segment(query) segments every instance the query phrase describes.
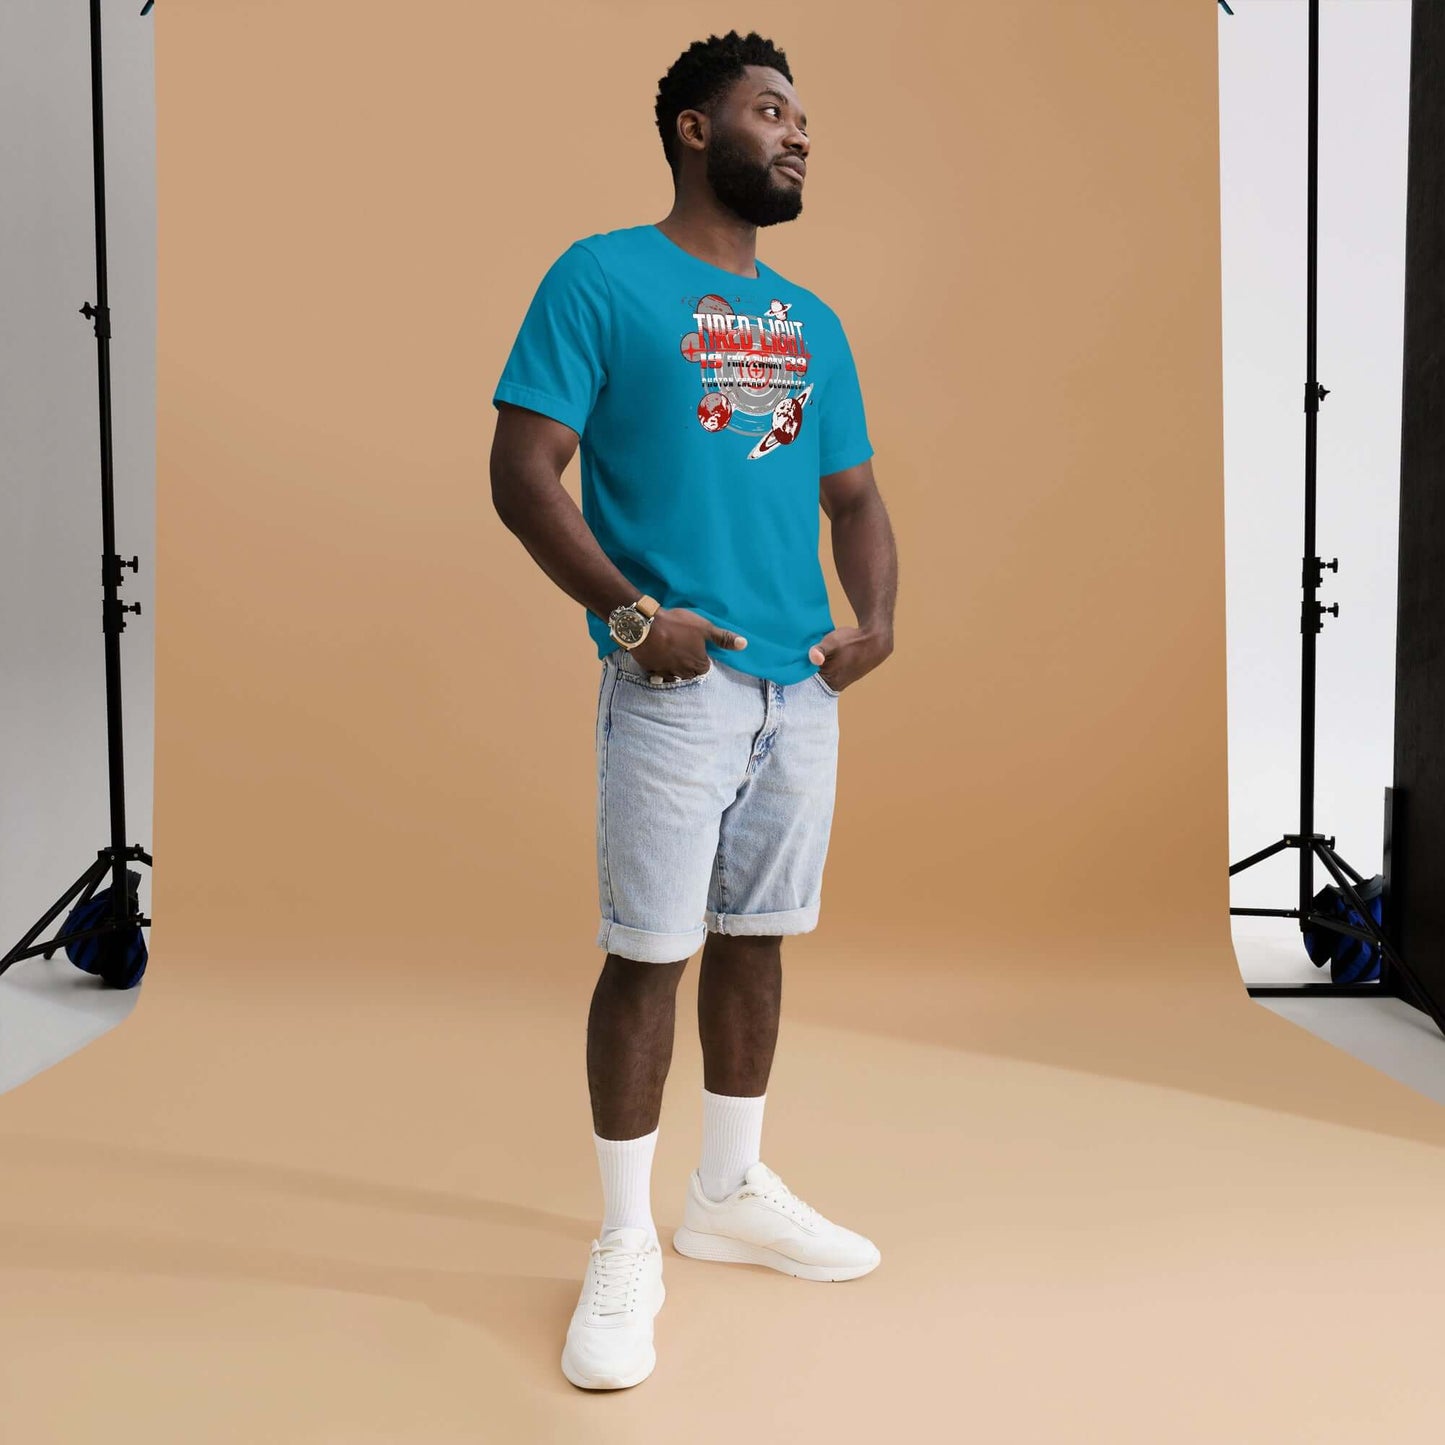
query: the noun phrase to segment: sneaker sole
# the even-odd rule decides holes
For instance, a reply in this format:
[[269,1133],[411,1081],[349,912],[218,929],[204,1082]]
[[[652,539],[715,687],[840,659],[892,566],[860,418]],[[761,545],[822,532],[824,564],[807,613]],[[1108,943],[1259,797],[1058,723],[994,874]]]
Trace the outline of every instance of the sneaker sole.
[[699,1260],[762,1265],[797,1278],[816,1281],[841,1281],[861,1277],[876,1268],[882,1257],[864,1265],[834,1266],[799,1262],[773,1249],[724,1236],[704,1233],[683,1226],[678,1228],[673,1237],[674,1248],[682,1255]]
[[[560,1361],[562,1372],[569,1382],[582,1389],[603,1390],[629,1388],[647,1379],[656,1368],[656,1348],[649,1350],[649,1358],[644,1368],[630,1375],[599,1375],[589,1378],[581,1378],[571,1367],[565,1348]],[[666,1298],[665,1287],[660,1286],[657,1307],[653,1312],[655,1318]]]

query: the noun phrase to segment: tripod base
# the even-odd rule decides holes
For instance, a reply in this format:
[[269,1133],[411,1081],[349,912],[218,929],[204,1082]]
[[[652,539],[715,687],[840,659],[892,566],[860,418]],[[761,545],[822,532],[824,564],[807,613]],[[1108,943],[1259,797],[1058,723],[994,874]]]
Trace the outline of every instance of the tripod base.
[[[21,959],[43,954],[48,960],[59,949],[78,939],[120,934],[138,926],[148,926],[152,920],[145,916],[125,915],[118,921],[112,916],[104,925],[61,935],[47,942],[35,943],[36,938],[74,901],[77,907],[89,900],[109,872],[115,871],[114,848],[98,850],[97,859],[69,888],[0,961],[0,975]],[[152,857],[136,844],[125,849],[125,858],[152,865]],[[122,887],[117,907],[124,909],[126,893]]]
[[1397,992],[1382,988],[1381,981],[1367,983],[1337,984],[1268,985],[1248,986],[1246,992],[1253,997],[1403,997]]
[[1230,907],[1231,915],[1288,917],[1298,919],[1302,933],[1311,927],[1327,929],[1369,942],[1378,948],[1381,958],[1381,973],[1378,982],[1334,985],[1324,984],[1249,986],[1246,990],[1251,997],[1395,997],[1430,1015],[1445,1034],[1445,1018],[1421,1001],[1429,996],[1408,985],[1415,982],[1401,955],[1374,920],[1354,887],[1365,882],[1364,876],[1334,851],[1334,838],[1316,833],[1308,835],[1286,834],[1281,840],[1235,864],[1228,869],[1231,877],[1285,849],[1308,847],[1323,863],[1364,923],[1364,928],[1353,927],[1337,917],[1316,913],[1307,898],[1295,909]]

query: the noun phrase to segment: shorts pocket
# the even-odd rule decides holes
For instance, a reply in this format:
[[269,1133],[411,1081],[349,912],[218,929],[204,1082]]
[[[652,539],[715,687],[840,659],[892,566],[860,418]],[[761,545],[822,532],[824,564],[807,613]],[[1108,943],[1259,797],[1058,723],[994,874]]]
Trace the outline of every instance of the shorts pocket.
[[815,672],[812,676],[826,695],[835,699],[841,697],[841,691],[833,688],[825,681],[820,672]]
[[666,678],[659,682],[652,681],[650,671],[636,660],[627,649],[619,647],[611,655],[615,660],[620,676],[651,691],[663,692],[693,688],[698,686],[711,676],[716,666],[710,662],[708,670],[694,677],[677,679]]

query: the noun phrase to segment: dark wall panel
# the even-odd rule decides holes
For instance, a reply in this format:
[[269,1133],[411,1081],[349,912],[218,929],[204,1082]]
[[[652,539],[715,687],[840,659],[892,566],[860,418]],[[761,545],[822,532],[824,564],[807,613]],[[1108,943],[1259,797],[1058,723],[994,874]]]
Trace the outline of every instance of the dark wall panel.
[[1445,534],[1445,4],[1439,0],[1414,0],[1412,8],[1402,425],[1394,783],[1390,825],[1387,923],[1407,962],[1434,998],[1445,999],[1445,808]]

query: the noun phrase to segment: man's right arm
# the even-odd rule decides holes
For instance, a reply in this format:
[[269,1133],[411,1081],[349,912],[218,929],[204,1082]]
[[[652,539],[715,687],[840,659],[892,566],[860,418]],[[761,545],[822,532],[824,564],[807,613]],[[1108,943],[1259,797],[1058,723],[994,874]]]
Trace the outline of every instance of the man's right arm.
[[602,550],[577,505],[560,480],[580,441],[573,429],[543,414],[501,402],[489,461],[493,504],[502,521],[520,540],[541,568],[564,592],[606,622],[613,608],[636,601],[642,590],[630,583]]

